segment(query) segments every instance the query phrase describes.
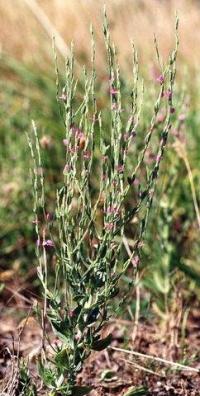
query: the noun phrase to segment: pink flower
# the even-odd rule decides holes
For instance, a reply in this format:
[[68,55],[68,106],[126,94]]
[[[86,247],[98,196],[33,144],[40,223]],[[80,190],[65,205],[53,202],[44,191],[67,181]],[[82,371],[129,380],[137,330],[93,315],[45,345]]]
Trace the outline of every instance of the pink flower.
[[42,247],[54,247],[55,246],[53,241],[49,239],[48,240],[44,240],[42,245],[44,246]]
[[40,144],[42,148],[47,149],[52,147],[53,145],[52,138],[50,136],[44,135],[40,140]]
[[145,160],[147,164],[152,164],[156,158],[155,154],[149,150],[147,150]]
[[152,188],[149,192],[149,198],[151,198],[152,199],[154,194],[154,190]]
[[120,108],[117,103],[113,103],[112,106],[112,110],[118,110],[120,112],[124,112],[124,109]]
[[66,175],[67,173],[71,171],[71,166],[68,164],[66,164],[63,170],[63,174]]
[[131,115],[128,120],[128,123],[131,123],[132,127],[134,123],[134,117],[135,116]]
[[38,167],[36,170],[38,176],[42,176],[43,174],[43,168],[42,167]]
[[53,217],[51,213],[48,212],[46,215],[46,221],[51,221]]
[[159,113],[157,116],[157,121],[158,123],[162,123],[165,119],[165,117],[166,117],[164,113]]
[[71,154],[75,154],[77,152],[77,148],[75,147],[69,147],[69,151]]
[[60,95],[62,96],[59,96],[59,100],[64,101],[62,102],[66,102],[67,98],[67,96],[64,92]]
[[116,88],[112,87],[110,89],[110,93],[111,95],[115,95],[119,93],[119,92]]
[[74,310],[69,310],[68,313],[70,318],[76,317],[75,316],[75,314]]
[[127,132],[125,132],[123,136],[124,137],[124,141],[127,141],[129,138],[129,133]]
[[135,178],[133,182],[133,185],[138,186],[140,183],[138,178]]
[[156,160],[156,162],[160,162],[161,158],[162,158],[161,155],[157,155]]
[[85,138],[85,137],[84,133],[80,130],[78,131],[77,132],[75,136],[79,139]]
[[137,255],[131,260],[133,265],[135,268],[138,267],[139,263],[140,263],[140,259],[138,255]]
[[169,88],[165,93],[164,91],[164,97],[165,97],[169,100],[173,99],[172,98],[172,92]]
[[83,158],[89,160],[91,157],[91,152],[89,151],[84,151],[83,156]]
[[105,230],[108,231],[112,231],[114,227],[114,223],[105,223]]
[[90,117],[90,121],[91,119],[94,123],[98,121],[99,120],[97,116],[96,117],[94,113],[92,117]]
[[112,110],[117,110],[118,108],[118,107],[117,103],[113,103],[112,106]]
[[142,241],[141,240],[138,244],[138,248],[142,248],[144,246],[144,242]]
[[116,187],[118,183],[117,184],[117,180],[113,180],[112,183],[113,186]]
[[102,161],[105,163],[108,159],[108,156],[107,155],[103,155],[102,157]]
[[63,139],[63,142],[64,146],[68,146],[69,142],[68,139]]
[[41,243],[39,236],[36,242],[36,246],[38,247],[42,244]]
[[156,79],[156,81],[160,83],[162,85],[164,82],[164,76],[163,75],[159,75]]
[[112,205],[110,206],[109,206],[105,212],[107,214],[119,214],[119,210],[116,206]]
[[116,168],[116,169],[121,175],[124,171],[124,165],[118,165]]
[[84,137],[85,136],[83,130],[78,127],[77,127],[74,125],[71,126],[71,131],[74,133],[76,138],[80,139]]
[[179,121],[183,122],[186,118],[186,116],[183,112],[183,114],[180,114],[178,118],[179,120]]
[[133,128],[133,130],[129,132],[125,132],[123,135],[124,141],[126,141],[130,138],[134,139],[133,138],[136,136],[136,132]]

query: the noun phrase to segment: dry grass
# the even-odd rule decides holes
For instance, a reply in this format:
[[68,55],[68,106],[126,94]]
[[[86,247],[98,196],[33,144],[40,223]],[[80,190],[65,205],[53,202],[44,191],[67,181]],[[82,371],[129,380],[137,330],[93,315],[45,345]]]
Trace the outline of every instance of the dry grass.
[[[130,40],[133,39],[139,51],[141,60],[145,63],[151,64],[155,56],[152,43],[154,33],[158,36],[161,50],[164,57],[168,54],[174,35],[174,16],[177,9],[181,20],[180,29],[180,58],[187,65],[193,68],[197,66],[200,54],[200,32],[199,28],[200,8],[195,0],[97,0],[36,0],[68,45],[73,39],[79,56],[80,62],[84,62],[88,57],[90,49],[90,42],[89,23],[93,23],[96,34],[98,50],[97,60],[99,66],[103,66],[102,55],[103,50],[101,29],[103,3],[106,3],[111,23],[113,38],[118,45],[122,62],[127,65],[130,52]],[[35,63],[40,63],[46,61],[52,53],[51,48],[51,40],[47,35],[42,26],[33,15],[24,0],[0,0],[0,44],[2,50],[20,59]]]

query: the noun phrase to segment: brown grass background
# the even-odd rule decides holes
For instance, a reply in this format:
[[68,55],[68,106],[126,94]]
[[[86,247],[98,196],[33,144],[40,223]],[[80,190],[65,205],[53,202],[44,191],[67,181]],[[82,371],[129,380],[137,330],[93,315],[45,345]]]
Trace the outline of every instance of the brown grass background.
[[[132,38],[138,50],[141,62],[145,65],[148,61],[150,65],[155,57],[153,42],[154,32],[158,38],[161,51],[163,58],[167,55],[174,39],[175,14],[177,10],[180,20],[180,45],[179,58],[182,63],[183,67],[188,66],[195,70],[197,69],[200,57],[200,2],[193,0],[36,0],[38,4],[52,23],[67,45],[73,40],[80,63],[85,62],[89,55],[90,49],[90,37],[89,26],[91,22],[94,26],[97,44],[97,63],[100,68],[103,62],[102,51],[104,50],[102,36],[102,22],[103,4],[106,4],[111,26],[113,42],[117,43],[122,64],[127,65],[130,54],[130,42]],[[48,36],[42,25],[33,14],[25,0],[0,0],[0,42],[1,52],[6,53],[23,61],[35,64],[42,64],[47,68],[49,60],[53,59],[51,34]]]

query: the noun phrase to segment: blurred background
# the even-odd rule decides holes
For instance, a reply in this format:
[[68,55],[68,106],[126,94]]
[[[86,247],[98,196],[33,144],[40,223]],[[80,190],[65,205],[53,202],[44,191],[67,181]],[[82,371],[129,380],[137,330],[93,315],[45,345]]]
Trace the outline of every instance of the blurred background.
[[[167,56],[168,52],[171,47],[173,39],[175,13],[178,12],[181,21],[180,28],[180,42],[179,59],[185,62],[183,69],[187,66],[196,69],[198,65],[200,40],[199,21],[200,5],[198,0],[112,0],[108,1],[80,0],[35,0],[9,0],[5,2],[1,0],[0,5],[0,16],[1,28],[0,33],[1,53],[11,56],[20,61],[33,66],[48,68],[53,59],[51,38],[54,28],[67,47],[73,41],[75,45],[77,56],[80,63],[87,62],[90,49],[90,36],[89,27],[92,22],[96,33],[97,49],[97,61],[98,67],[104,68],[102,53],[104,49],[102,37],[102,10],[105,2],[109,14],[113,40],[118,45],[121,60],[125,67],[129,56],[130,40],[134,41],[138,49],[142,63],[148,65],[154,60],[153,33],[159,37],[159,44],[163,57]],[[63,45],[63,55],[65,55],[65,50]]]
[[[0,0],[0,161],[1,177],[0,200],[0,269],[1,295],[7,303],[11,298],[18,302],[18,297],[12,294],[13,289],[21,292],[26,299],[35,295],[38,289],[35,266],[35,238],[32,221],[32,208],[31,179],[29,171],[30,157],[25,131],[30,130],[32,118],[37,123],[43,151],[44,165],[48,181],[47,194],[49,201],[53,196],[52,190],[61,179],[64,160],[64,155],[62,145],[63,127],[56,98],[56,83],[52,36],[55,36],[56,50],[62,79],[64,79],[64,61],[73,40],[75,50],[77,74],[80,78],[82,65],[89,65],[91,48],[90,23],[94,28],[97,52],[96,65],[102,91],[102,107],[107,104],[103,94],[105,74],[105,48],[102,31],[103,4],[106,3],[112,37],[118,49],[120,65],[124,78],[128,83],[131,70],[131,40],[133,40],[138,51],[140,71],[146,83],[147,97],[153,95],[152,82],[154,78],[153,73],[156,63],[156,55],[154,45],[154,34],[156,35],[163,60],[167,59],[175,41],[175,16],[177,11],[180,19],[179,37],[180,41],[177,70],[176,96],[179,121],[179,130],[174,130],[169,143],[168,152],[162,167],[161,176],[146,238],[147,242],[144,247],[141,282],[142,297],[141,304],[141,315],[147,315],[150,306],[159,320],[166,322],[171,314],[174,319],[181,308],[184,318],[187,313],[188,303],[198,304],[200,279],[199,259],[200,255],[199,230],[200,131],[199,92],[200,26],[200,2],[195,0],[52,0]],[[133,297],[130,303],[131,311],[135,311],[135,303]],[[149,109],[147,104],[147,119]],[[145,129],[146,119],[143,123]]]

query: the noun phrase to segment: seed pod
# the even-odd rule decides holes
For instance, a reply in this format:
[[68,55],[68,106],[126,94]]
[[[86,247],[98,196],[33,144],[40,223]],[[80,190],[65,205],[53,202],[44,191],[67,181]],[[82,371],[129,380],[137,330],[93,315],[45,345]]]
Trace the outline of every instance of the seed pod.
[[82,151],[85,147],[86,140],[84,135],[80,137],[79,143],[79,147]]

